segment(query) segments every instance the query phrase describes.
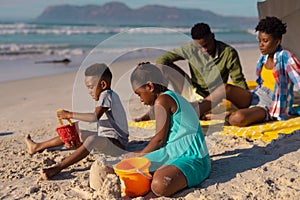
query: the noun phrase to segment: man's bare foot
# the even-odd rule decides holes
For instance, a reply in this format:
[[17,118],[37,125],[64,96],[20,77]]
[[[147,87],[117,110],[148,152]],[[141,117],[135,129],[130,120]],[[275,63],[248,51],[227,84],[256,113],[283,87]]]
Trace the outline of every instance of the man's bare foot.
[[51,167],[46,169],[41,169],[40,172],[41,176],[41,180],[47,180],[59,173],[62,170],[57,166],[53,166],[55,167]]
[[27,150],[30,155],[32,155],[38,152],[37,149],[37,144],[32,140],[30,135],[28,134],[29,135],[25,136],[25,140],[28,150]]

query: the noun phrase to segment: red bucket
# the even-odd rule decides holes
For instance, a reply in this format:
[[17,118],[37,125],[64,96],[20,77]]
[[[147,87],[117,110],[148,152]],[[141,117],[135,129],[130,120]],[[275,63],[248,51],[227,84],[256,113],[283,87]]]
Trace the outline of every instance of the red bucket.
[[72,144],[77,145],[80,143],[80,140],[78,132],[78,122],[73,122],[69,119],[66,120],[68,120],[68,124],[67,125],[63,125],[62,121],[63,120],[59,119],[61,126],[57,127],[56,130],[58,134],[64,143]]

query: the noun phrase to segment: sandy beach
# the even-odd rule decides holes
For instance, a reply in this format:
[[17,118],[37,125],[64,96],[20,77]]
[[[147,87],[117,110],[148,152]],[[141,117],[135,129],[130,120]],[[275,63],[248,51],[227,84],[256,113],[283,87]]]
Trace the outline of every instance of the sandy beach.
[[[32,155],[28,155],[24,137],[29,133],[36,142],[49,139],[57,135],[55,129],[58,125],[56,117],[56,109],[61,108],[69,110],[73,108],[72,100],[74,83],[76,79],[76,72],[64,74],[0,83],[0,147],[1,155],[0,164],[1,180],[0,191],[0,199],[118,199],[120,194],[112,189],[113,177],[109,177],[99,192],[89,187],[90,167],[95,160],[95,156],[91,155],[74,165],[64,170],[58,175],[47,181],[40,181],[40,169],[55,164],[72,152],[72,150],[60,149],[51,149]],[[184,199],[188,200],[201,199],[207,199],[211,200],[224,199],[244,200],[249,199],[300,199],[300,133],[295,133],[269,143],[265,143],[258,141],[247,141],[246,139],[229,136],[221,136],[217,134],[206,136],[206,140],[211,158],[212,167],[210,177],[195,188],[186,189],[171,197],[157,199]],[[258,49],[240,49],[239,54],[247,80],[254,80],[256,62],[259,55]],[[131,139],[145,139],[139,136],[151,135],[152,131],[130,127]],[[133,116],[143,112],[137,105],[128,116],[128,121]],[[137,64],[137,60],[123,61],[117,65],[124,66]],[[113,74],[119,72],[113,70]]]

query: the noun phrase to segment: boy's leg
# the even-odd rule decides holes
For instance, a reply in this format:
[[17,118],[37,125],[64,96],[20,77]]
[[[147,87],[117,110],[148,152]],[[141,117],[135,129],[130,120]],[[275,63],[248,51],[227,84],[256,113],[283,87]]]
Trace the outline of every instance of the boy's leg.
[[28,150],[28,152],[30,155],[35,154],[35,153],[48,148],[60,146],[64,145],[64,143],[60,138],[59,136],[53,138],[47,141],[42,142],[38,143],[34,142],[31,138],[32,137],[28,134],[29,135],[25,136],[25,140]]
[[85,142],[81,146],[77,148],[74,152],[64,159],[59,163],[52,167],[46,169],[42,169],[40,173],[41,173],[41,179],[46,180],[50,178],[59,173],[60,173],[60,171],[68,167],[69,166],[74,164],[86,157],[88,154],[89,156],[90,151],[87,149],[85,144],[87,140],[92,140],[93,135],[87,133],[85,136],[89,135],[89,136],[84,138],[85,140]]
[[[81,130],[81,137],[84,142],[83,145],[90,151],[92,151],[94,149],[102,153],[113,156],[119,156],[125,153],[125,148],[117,139],[98,136],[98,133],[96,132],[85,130]],[[112,135],[116,134],[114,132],[110,134]]]
[[62,170],[73,164],[74,164],[86,157],[90,152],[83,146],[85,145],[82,145],[78,148],[71,154],[67,157],[60,163],[59,163],[52,167],[46,169],[42,169],[40,173],[41,173],[41,179],[46,180],[57,174]]
[[106,155],[112,156],[114,157],[118,157],[125,153],[126,153],[124,146],[116,139],[112,138],[108,138],[99,136],[94,136],[85,141],[83,145],[91,152],[93,150],[95,150],[95,153],[103,153]]
[[83,144],[79,147],[71,154],[67,157],[60,163],[59,163],[52,167],[46,169],[42,169],[41,172],[41,179],[46,180],[57,174],[62,170],[68,167],[69,166],[74,164],[81,160],[90,154],[91,150],[97,147],[101,150],[105,150],[112,145],[108,138],[98,136],[94,134],[86,138],[86,139]]

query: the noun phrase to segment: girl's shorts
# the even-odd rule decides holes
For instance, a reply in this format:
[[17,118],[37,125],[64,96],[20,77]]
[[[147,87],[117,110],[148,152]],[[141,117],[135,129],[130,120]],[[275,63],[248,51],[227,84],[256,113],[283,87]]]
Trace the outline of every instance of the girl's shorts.
[[180,169],[180,170],[184,175],[187,181],[188,187],[192,187],[196,186],[206,179],[209,175],[211,166],[210,165],[210,160],[209,156],[207,156],[203,158],[195,158],[183,157],[169,164],[175,166]]
[[269,113],[272,103],[273,91],[265,87],[261,87],[253,91],[252,92],[252,97],[251,104],[249,108],[254,107],[260,107],[266,110],[266,116],[265,121],[269,121],[273,119],[272,118]]
[[180,157],[176,159],[167,160],[163,159],[161,160],[159,159],[163,156],[158,156],[156,152],[155,151],[145,155],[144,157],[148,158],[151,161],[150,172],[153,173],[158,169],[165,166],[169,165],[177,167],[183,174],[185,177],[187,181],[188,187],[192,187],[198,185],[208,177],[210,172],[210,158],[208,155],[203,158],[195,157],[194,156]]

